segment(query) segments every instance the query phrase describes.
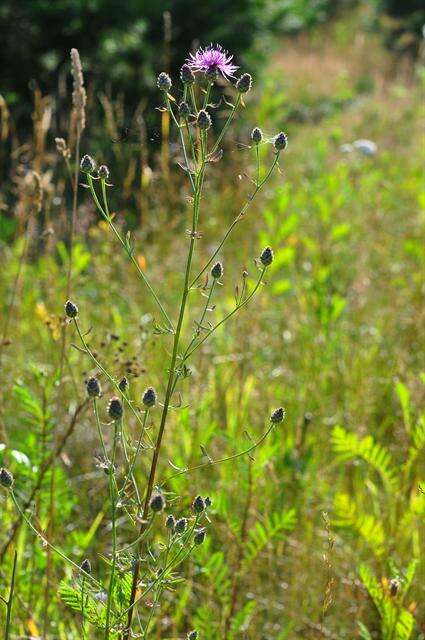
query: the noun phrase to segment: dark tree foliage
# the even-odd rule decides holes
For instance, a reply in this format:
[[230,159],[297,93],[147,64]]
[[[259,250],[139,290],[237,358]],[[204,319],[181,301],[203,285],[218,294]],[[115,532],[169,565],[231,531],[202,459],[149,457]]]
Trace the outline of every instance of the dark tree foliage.
[[[249,49],[255,36],[262,28],[262,22],[265,15],[265,0],[212,0],[196,3],[189,0],[128,0],[121,2],[114,0],[5,0],[0,1],[0,36],[2,43],[2,64],[0,68],[0,83],[9,100],[27,98],[31,90],[31,83],[38,83],[44,93],[56,88],[58,72],[69,69],[68,51],[74,46],[80,50],[87,79],[96,77],[96,84],[104,86],[109,82],[124,90],[130,99],[154,84],[156,74],[164,68],[168,70],[168,59],[181,63],[189,50],[198,43],[205,44],[215,41],[242,54]],[[168,11],[171,17],[171,41],[168,47],[164,41],[164,13]]]

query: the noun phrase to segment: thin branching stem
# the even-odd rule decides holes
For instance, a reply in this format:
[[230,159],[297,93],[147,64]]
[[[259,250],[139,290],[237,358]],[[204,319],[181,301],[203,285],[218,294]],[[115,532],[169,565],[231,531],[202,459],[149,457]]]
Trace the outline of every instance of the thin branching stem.
[[169,476],[159,483],[161,487],[167,484],[172,480],[177,477],[188,474],[203,468],[210,467],[230,461],[234,460],[241,457],[249,454],[262,444],[262,443],[268,436],[274,427],[274,423],[271,422],[269,427],[256,442],[249,447],[241,451],[226,457],[215,460],[211,460],[205,463],[202,463],[189,468],[183,469]]
[[193,288],[197,282],[209,267],[220,252],[226,242],[237,224],[238,224],[245,214],[247,210],[257,194],[267,181],[271,175],[278,162],[279,157],[279,153],[276,153],[274,160],[269,170],[264,178],[256,184],[255,188],[225,233],[225,234],[212,255],[207,262],[192,280],[189,288]]

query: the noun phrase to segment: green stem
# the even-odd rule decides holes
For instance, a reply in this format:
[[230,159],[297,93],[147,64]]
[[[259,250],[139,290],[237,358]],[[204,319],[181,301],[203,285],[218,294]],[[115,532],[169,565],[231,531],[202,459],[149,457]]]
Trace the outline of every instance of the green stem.
[[133,474],[134,467],[139,454],[142,443],[142,439],[146,428],[146,424],[149,413],[149,409],[147,409],[144,415],[143,422],[135,453],[128,468],[128,471],[124,480],[122,488],[119,494],[120,499],[125,490],[129,477],[133,478],[134,485],[136,486],[136,483]]
[[10,493],[14,503],[21,517],[38,538],[40,538],[43,542],[45,544],[67,563],[80,573],[84,574],[84,576],[90,580],[97,589],[103,590],[103,585],[99,582],[89,574],[81,569],[81,567],[68,557],[59,549],[47,540],[34,526],[22,510],[12,489],[11,488]]
[[182,364],[207,340],[210,336],[214,332],[229,319],[240,309],[246,305],[252,298],[255,294],[259,287],[262,282],[262,278],[267,268],[265,265],[260,272],[260,276],[255,286],[252,291],[240,304],[236,305],[234,309],[229,313],[220,321],[191,349],[186,353],[182,360]]
[[217,465],[226,462],[231,461],[243,456],[247,455],[257,448],[268,436],[274,427],[274,423],[271,423],[269,427],[258,440],[252,445],[246,449],[237,453],[231,455],[220,459],[211,461],[204,463],[182,470],[171,475],[164,479],[160,484],[160,486],[164,486],[173,479],[181,475],[187,474],[200,469]]
[[180,139],[182,147],[185,163],[187,171],[192,188],[193,194],[195,191],[195,185],[192,174],[189,164],[185,142],[182,127],[175,117],[169,98],[166,93],[166,101],[167,107],[176,126],[179,132]]
[[11,626],[11,618],[13,602],[15,583],[16,574],[17,558],[17,551],[15,551],[12,572],[9,596],[6,605],[7,606],[6,621],[4,640],[9,640],[10,636]]
[[112,540],[112,562],[110,579],[108,591],[108,595],[105,625],[105,632],[104,636],[105,640],[109,640],[110,626],[110,620],[115,576],[116,562],[116,510],[115,489],[114,485],[115,473],[115,468],[116,450],[118,435],[118,429],[120,424],[120,420],[114,420],[114,435],[111,459],[109,471],[109,488],[111,507]]
[[211,285],[205,306],[199,322],[197,327],[191,340],[191,341],[186,349],[185,354],[184,352],[182,361],[184,362],[186,358],[189,351],[196,340],[199,336],[202,329],[202,325],[209,307],[209,306],[215,286],[217,280],[213,279],[212,285]]
[[[188,254],[186,264],[183,289],[178,320],[173,342],[173,349],[170,363],[168,381],[165,395],[161,420],[151,465],[139,536],[143,533],[148,521],[149,505],[153,490],[160,451],[168,414],[169,407],[173,391],[175,387],[175,379],[176,373],[175,369],[187,300],[190,288],[189,283],[197,229],[197,224],[199,213],[200,199],[206,160],[205,148],[202,142],[203,138],[201,135],[202,153],[201,164],[196,177],[196,186],[193,205],[192,224]],[[135,563],[131,593],[129,602],[127,623],[122,640],[129,640],[134,606],[140,569],[140,558],[138,557]],[[141,549],[139,544],[139,557]]]
[[258,192],[269,178],[275,167],[278,161],[279,153],[276,153],[275,159],[266,175],[256,186],[253,192],[249,197],[240,211],[235,218],[226,232],[223,238],[208,261],[192,281],[189,288],[192,288],[212,263],[221,250],[234,228],[244,215]]
[[235,104],[234,104],[225,124],[224,125],[222,130],[219,136],[210,153],[212,157],[217,150],[233,119],[237,109],[241,101],[241,95],[239,92]]

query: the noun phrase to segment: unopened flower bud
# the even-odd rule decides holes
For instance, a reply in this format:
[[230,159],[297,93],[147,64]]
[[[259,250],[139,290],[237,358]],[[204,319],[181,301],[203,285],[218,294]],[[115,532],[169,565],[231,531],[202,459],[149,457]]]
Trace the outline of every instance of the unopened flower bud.
[[12,486],[14,481],[13,474],[6,469],[1,467],[0,472],[0,483],[3,487],[8,488]]
[[123,415],[123,406],[120,399],[116,395],[109,400],[108,406],[108,414],[111,419],[115,421],[120,419]]
[[185,518],[181,518],[177,520],[175,526],[175,531],[179,533],[183,533],[186,530],[187,526],[187,519]]
[[195,77],[193,72],[190,67],[186,64],[185,64],[181,67],[180,76],[181,80],[183,84],[190,85],[194,83],[195,81]]
[[281,406],[273,411],[270,417],[271,422],[276,424],[282,422],[285,416],[285,411]]
[[96,166],[95,162],[92,157],[86,154],[82,158],[80,164],[80,170],[85,173],[89,174],[93,174],[95,172]]
[[174,516],[171,514],[167,516],[165,523],[166,528],[171,530],[172,531],[174,530],[176,523]]
[[197,121],[198,127],[202,130],[207,130],[211,127],[211,123],[212,124],[210,115],[206,111],[202,109],[203,110],[200,110],[197,117]]
[[198,632],[196,630],[192,630],[194,631],[189,632],[187,636],[187,640],[197,640],[198,638]]
[[75,318],[78,314],[78,309],[77,305],[72,302],[73,301],[68,300],[65,305],[65,311],[66,315],[70,318]]
[[101,387],[99,382],[97,378],[95,377],[91,377],[86,381],[86,386],[87,392],[90,397],[99,397],[101,394]]
[[270,247],[266,247],[261,253],[260,258],[261,263],[265,266],[268,266],[273,262],[274,256],[272,249]]
[[198,496],[196,496],[192,504],[192,507],[195,513],[202,513],[205,509],[205,503],[203,499],[199,494]]
[[251,138],[252,140],[255,144],[259,144],[261,142],[263,138],[263,134],[260,128],[256,127],[252,130],[251,134]]
[[207,496],[204,501],[206,509],[207,508],[208,508],[212,505],[212,501],[210,497],[208,496]]
[[128,390],[129,384],[128,379],[125,377],[123,377],[118,384],[119,390],[123,393],[124,393]]
[[206,532],[205,528],[201,528],[196,530],[194,536],[194,542],[196,545],[200,545],[204,542],[206,534]]
[[81,569],[88,574],[91,574],[91,564],[89,560],[90,559],[84,559],[80,566],[81,566]]
[[153,495],[150,501],[150,507],[153,512],[158,513],[162,511],[165,507],[165,500],[162,494],[158,493],[154,495]]
[[157,84],[158,88],[162,91],[167,92],[171,89],[172,83],[170,78],[168,74],[164,72],[160,73],[157,79]]
[[186,119],[190,114],[190,108],[187,102],[183,101],[182,101],[179,106],[179,113],[180,117]]
[[105,165],[101,165],[98,169],[97,173],[99,178],[106,180],[109,178],[109,170],[107,166]]
[[142,397],[142,401],[145,406],[151,408],[149,407],[153,407],[156,404],[157,398],[155,389],[152,387],[148,387],[145,391]]
[[283,150],[287,147],[288,141],[287,135],[283,132],[281,132],[275,136],[274,141],[274,146],[277,151],[279,151]]
[[218,279],[222,276],[223,272],[223,267],[221,262],[218,262],[214,264],[211,270],[211,274],[214,279]]
[[251,89],[252,85],[252,77],[249,73],[245,73],[237,80],[236,84],[236,88],[238,92],[242,94],[246,93]]

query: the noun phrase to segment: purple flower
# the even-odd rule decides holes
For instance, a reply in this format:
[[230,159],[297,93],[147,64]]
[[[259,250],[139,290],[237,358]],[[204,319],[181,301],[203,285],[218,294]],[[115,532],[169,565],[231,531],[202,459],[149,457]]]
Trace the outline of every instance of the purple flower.
[[204,48],[199,48],[195,54],[190,54],[190,57],[186,61],[188,65],[193,72],[204,72],[209,75],[212,75],[215,71],[220,73],[227,79],[234,76],[234,72],[239,68],[232,63],[233,56],[231,55],[218,44],[214,45],[211,44]]

